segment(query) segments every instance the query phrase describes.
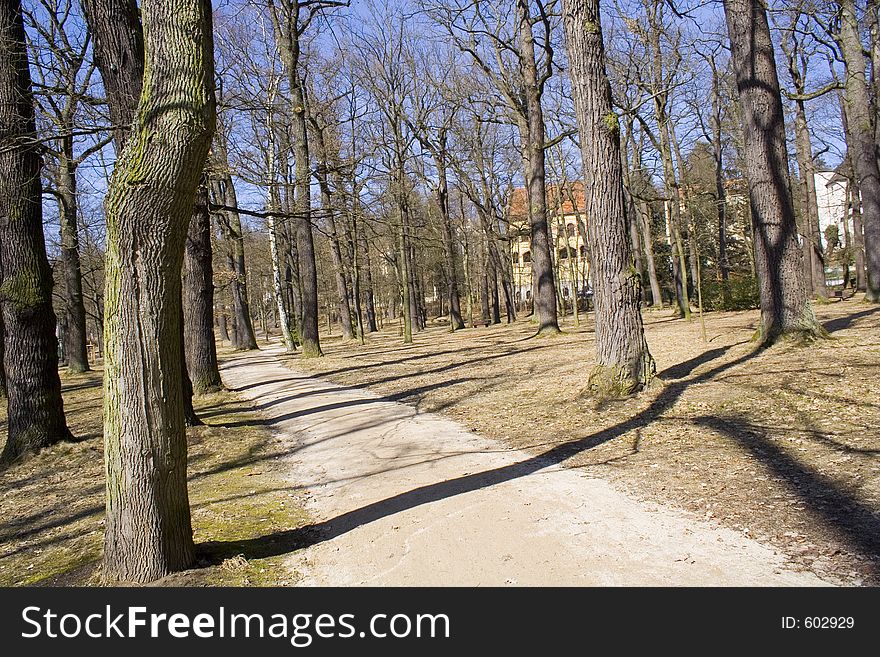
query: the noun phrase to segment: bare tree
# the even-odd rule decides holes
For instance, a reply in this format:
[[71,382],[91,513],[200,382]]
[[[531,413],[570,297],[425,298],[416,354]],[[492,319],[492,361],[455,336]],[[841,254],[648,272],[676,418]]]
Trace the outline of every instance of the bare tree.
[[572,87],[578,123],[586,186],[590,191],[587,210],[588,221],[587,228],[591,251],[595,254],[592,275],[596,313],[596,365],[590,376],[589,387],[593,393],[603,397],[627,395],[644,388],[655,374],[655,365],[645,340],[639,306],[641,290],[638,274],[634,269],[625,209],[619,123],[612,106],[611,89],[607,75],[598,0],[564,0],[564,21]]
[[[469,56],[493,87],[519,132],[528,200],[534,295],[534,307],[539,333],[558,333],[556,288],[554,278],[547,205],[545,151],[554,141],[547,139],[542,100],[546,85],[553,75],[552,18],[556,2],[516,0],[513,12],[508,3],[500,3],[490,0],[456,1],[429,7],[430,14],[437,23],[443,26],[457,47]],[[536,25],[540,40],[535,36]]]
[[837,3],[839,18],[839,31],[836,35],[846,66],[844,82],[845,92],[845,110],[849,135],[848,150],[861,195],[861,215],[865,238],[867,281],[865,300],[880,304],[880,170],[878,166],[877,147],[874,128],[877,118],[872,112],[870,91],[866,74],[865,50],[860,35],[860,27],[855,2],[851,0],[841,0]]
[[[100,102],[90,94],[94,64],[87,59],[89,48],[89,35],[83,26],[77,25],[71,0],[40,0],[38,7],[28,14],[28,22],[35,33],[34,59],[37,82],[36,102],[47,133],[44,143],[48,161],[46,169],[50,181],[49,190],[57,199],[61,244],[61,260],[64,284],[65,329],[63,333],[63,350],[70,372],[88,371],[87,331],[79,247],[79,220],[78,169],[89,157],[103,148],[112,137],[108,134],[100,135],[101,126],[85,125],[84,112]],[[91,137],[91,144],[77,148],[77,137]]]
[[322,355],[318,331],[318,303],[317,272],[311,211],[311,182],[308,131],[301,56],[301,39],[318,15],[332,7],[344,6],[345,3],[328,0],[268,0],[276,39],[286,72],[290,97],[291,121],[295,162],[295,181],[296,237],[302,300],[302,314],[300,320],[300,336],[303,357],[315,357]]
[[760,344],[768,345],[784,335],[795,334],[808,338],[826,335],[814,316],[805,285],[802,255],[797,238],[797,227],[791,193],[782,102],[766,10],[759,0],[725,0],[724,6],[731,46],[731,58],[742,108],[745,157],[755,241],[754,247],[761,306]]
[[16,1],[0,2],[0,310],[3,316],[0,326],[4,333],[3,359],[6,378],[8,418],[8,436],[0,458],[0,463],[9,463],[28,451],[35,451],[59,441],[72,438],[66,425],[58,368],[56,319],[52,306],[52,276],[45,249],[42,219],[40,170],[41,166],[21,4]]
[[[211,6],[207,0],[143,0],[141,11],[145,36],[145,76],[135,119],[116,164],[105,204],[107,228],[104,420],[107,472],[107,515],[104,548],[104,577],[109,580],[150,581],[189,565],[194,555],[186,481],[187,459],[181,356],[180,274],[188,225],[215,124]],[[91,0],[90,26],[107,21],[106,5]],[[125,22],[110,26],[114,34]],[[119,63],[104,61],[111,68]]]

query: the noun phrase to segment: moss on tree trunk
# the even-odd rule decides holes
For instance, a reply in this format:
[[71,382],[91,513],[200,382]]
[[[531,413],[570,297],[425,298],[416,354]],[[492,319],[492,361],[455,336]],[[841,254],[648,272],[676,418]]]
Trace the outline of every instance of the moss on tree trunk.
[[146,0],[141,5],[146,54],[143,85],[135,120],[115,168],[105,203],[107,234],[105,325],[104,430],[107,479],[104,576],[108,580],[147,582],[188,566],[194,556],[186,480],[186,444],[181,353],[181,269],[185,242],[198,184],[214,129],[215,117],[211,7],[208,0]]
[[40,170],[41,160],[35,137],[36,130],[21,4],[17,2],[5,2],[0,5],[0,151],[0,310],[3,314],[0,326],[4,333],[2,354],[8,394],[8,435],[0,460],[6,464],[24,454],[72,437],[65,422],[58,369],[58,345],[56,337],[56,318],[52,306],[52,275],[45,248],[42,219]]

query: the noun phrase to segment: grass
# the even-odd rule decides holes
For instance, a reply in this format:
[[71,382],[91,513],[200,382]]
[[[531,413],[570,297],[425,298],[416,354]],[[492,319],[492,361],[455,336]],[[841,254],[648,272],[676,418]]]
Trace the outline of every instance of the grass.
[[[285,478],[280,462],[286,452],[285,444],[253,420],[258,417],[248,404],[231,392],[222,392],[196,398],[196,409],[207,425],[189,429],[189,491],[197,559],[196,568],[161,579],[156,585],[217,586],[294,585],[300,576],[288,566],[284,556],[247,560],[235,553],[235,543],[309,524],[298,494]],[[99,585],[104,522],[103,445],[101,434],[101,373],[93,372],[80,375],[61,374],[68,423],[80,442],[59,444],[25,458],[0,473],[0,514],[5,519],[0,534],[0,586],[45,585]],[[5,433],[5,406],[0,412],[0,432]]]

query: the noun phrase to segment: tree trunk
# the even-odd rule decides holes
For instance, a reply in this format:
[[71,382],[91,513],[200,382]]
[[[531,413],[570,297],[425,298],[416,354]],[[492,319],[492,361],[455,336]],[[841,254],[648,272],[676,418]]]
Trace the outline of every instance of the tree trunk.
[[[281,258],[282,250],[279,246],[278,219],[275,213],[279,212],[282,204],[279,190],[277,153],[276,148],[276,131],[283,133],[276,124],[274,120],[274,112],[272,106],[274,98],[269,98],[267,102],[266,134],[268,135],[268,143],[265,149],[267,192],[266,205],[269,212],[267,223],[269,238],[273,286],[273,293],[283,342],[287,353],[294,353],[296,348],[288,307],[285,303],[281,272]],[[264,326],[264,334],[268,337]],[[282,148],[282,153],[287,150]]]
[[185,334],[183,310],[183,293],[181,285],[180,294],[178,301],[178,314],[180,318],[179,327],[178,345],[179,349],[178,359],[181,364],[181,383],[183,394],[183,404],[184,422],[186,427],[194,427],[203,425],[203,423],[198,417],[195,411],[193,401],[194,394],[193,385],[188,372],[187,363],[187,351],[185,341]]
[[857,291],[866,291],[867,287],[867,283],[865,273],[865,247],[864,228],[861,216],[860,199],[858,192],[858,188],[851,185],[850,187],[852,210],[854,263],[856,278],[855,286]]
[[374,290],[373,286],[371,260],[369,252],[369,245],[363,234],[357,237],[360,244],[360,249],[364,259],[364,275],[365,287],[364,292],[368,331],[372,333],[378,331],[376,316]]
[[[435,153],[435,162],[438,173],[437,194],[437,201],[440,213],[446,275],[447,298],[449,306],[450,329],[453,331],[463,329],[464,323],[461,314],[460,298],[457,279],[456,253],[452,222],[449,209],[448,185],[445,156]],[[445,149],[445,138],[443,138],[443,146]]]
[[121,153],[136,113],[141,92],[144,69],[144,40],[137,0],[81,0],[83,12],[93,42],[92,46],[94,61],[101,75],[108,104],[111,121],[114,126],[114,137],[117,154]]
[[[653,238],[651,226],[651,216],[650,209],[646,201],[641,198],[637,199],[633,197],[632,200],[635,206],[636,212],[634,219],[637,229],[641,236],[641,241],[644,246],[643,251],[645,255],[646,266],[649,282],[649,288],[651,292],[652,305],[663,308],[663,301],[656,269],[653,246]],[[629,140],[629,146],[632,150],[633,164],[638,171],[642,171],[641,153],[633,136],[632,124],[627,132]],[[581,227],[579,222],[579,232]]]
[[73,137],[64,137],[62,151],[58,167],[57,190],[59,201],[59,214],[61,245],[61,257],[65,286],[65,301],[67,320],[67,327],[65,349],[69,371],[79,373],[89,370],[86,327],[86,316],[82,288],[82,278],[79,251],[78,226],[78,209],[76,167],[73,157]]
[[[423,297],[417,269],[415,265],[415,258],[414,247],[410,239],[406,239],[407,249],[406,253],[407,267],[409,274],[409,288],[410,292],[409,296],[413,326],[417,331],[422,331],[425,327],[425,319],[423,309]],[[408,220],[407,225],[411,225]]]
[[655,365],[645,340],[639,307],[641,286],[634,268],[627,229],[620,147],[620,127],[612,106],[611,89],[607,76],[598,0],[565,0],[563,13],[573,93],[585,173],[585,187],[590,190],[586,214],[589,218],[587,229],[591,252],[603,256],[595,258],[592,269],[595,308],[596,342],[596,364],[589,378],[589,390],[601,397],[628,395],[645,387],[655,374]]
[[252,350],[258,348],[252,321],[247,288],[247,272],[241,219],[237,210],[238,204],[237,195],[232,178],[228,171],[228,161],[225,148],[222,143],[222,138],[215,141],[215,153],[222,172],[211,182],[216,203],[227,207],[222,211],[224,236],[229,248],[228,268],[232,276],[230,287],[236,323],[238,330],[232,346],[238,350]]
[[284,302],[284,295],[281,272],[280,251],[278,244],[278,234],[275,216],[270,216],[267,220],[267,224],[269,239],[273,286],[273,293],[283,342],[288,353],[294,353],[296,348],[293,338],[293,333],[287,308]]
[[500,311],[500,300],[498,286],[498,272],[494,262],[490,260],[489,265],[490,279],[489,277],[490,295],[490,299],[492,314],[492,324],[501,324]]
[[653,236],[651,226],[651,212],[647,202],[640,200],[638,204],[639,208],[639,220],[643,236],[649,281],[653,304],[659,308],[663,307],[663,300],[656,269],[653,246]]
[[867,279],[865,301],[880,303],[880,167],[878,167],[877,146],[874,136],[874,119],[872,115],[863,47],[860,38],[859,25],[854,0],[842,0],[838,3],[840,10],[840,32],[838,40],[846,65],[845,84],[846,114],[849,132],[852,138],[848,144],[848,149],[861,195],[861,215],[864,233]]
[[681,190],[673,159],[672,144],[673,133],[670,125],[669,110],[669,90],[667,86],[664,55],[661,43],[662,27],[658,24],[652,24],[650,31],[652,57],[651,64],[651,75],[655,117],[657,125],[659,154],[662,162],[664,186],[667,198],[665,213],[670,240],[674,287],[679,316],[690,320],[687,267],[684,244],[681,234],[681,209],[682,203]]
[[299,336],[303,357],[319,357],[323,355],[320,344],[318,329],[318,317],[319,311],[317,273],[311,212],[311,188],[310,159],[305,100],[300,72],[300,19],[301,3],[284,0],[281,15],[273,8],[274,29],[287,75],[290,96],[291,130],[294,144],[295,176],[295,229],[302,308],[299,320]]
[[797,238],[797,227],[791,194],[782,103],[766,11],[759,0],[723,0],[731,45],[732,61],[743,114],[744,151],[746,175],[748,179],[754,238],[755,267],[758,279],[761,310],[761,323],[757,337],[762,345],[771,344],[784,334],[794,334],[809,338],[826,334],[815,318],[805,286],[802,255]]
[[4,1],[0,6],[0,143],[4,144],[0,152],[0,311],[3,315],[0,328],[4,330],[4,369],[6,373],[8,420],[8,437],[0,459],[0,463],[9,463],[23,454],[72,437],[66,425],[58,369],[58,345],[56,337],[56,318],[52,306],[52,273],[47,259],[43,232],[39,148],[35,140],[36,128],[21,3]]
[[186,368],[192,384],[194,394],[201,395],[222,389],[222,385],[218,365],[213,323],[214,292],[212,260],[210,215],[208,207],[208,192],[206,187],[200,186],[186,241],[183,271],[183,301],[184,341],[186,356]]
[[517,0],[516,4],[520,50],[521,73],[523,77],[526,115],[520,122],[519,127],[525,166],[525,179],[528,197],[534,295],[534,313],[538,323],[538,334],[558,333],[557,306],[546,203],[545,130],[542,105],[542,91],[538,78],[535,54],[535,46],[530,19],[529,3],[525,0]]
[[718,265],[722,287],[722,297],[726,307],[729,302],[730,297],[729,280],[730,267],[727,252],[727,205],[723,165],[723,144],[722,137],[723,125],[722,102],[719,75],[714,57],[709,59],[712,72],[712,144],[714,165],[715,197],[718,226]]
[[223,311],[217,319],[218,329],[220,335],[221,341],[225,342],[230,340],[227,317],[224,306]]
[[146,76],[133,126],[115,168],[105,203],[107,234],[104,403],[107,481],[107,510],[104,550],[104,577],[108,580],[147,582],[188,566],[194,555],[186,479],[187,447],[184,419],[184,376],[181,365],[180,274],[188,226],[215,123],[215,111],[211,6],[207,0],[143,0],[141,7],[145,34]]
[[[4,365],[5,351],[5,336],[2,305],[2,300],[0,300],[0,399],[5,399],[7,396],[7,386],[5,369]],[[2,289],[2,278],[0,278],[0,289]]]
[[[800,177],[803,211],[801,219],[802,227],[801,231],[806,283],[811,294],[823,300],[827,297],[823,255],[821,245],[818,205],[815,183],[815,170],[811,138],[807,121],[805,103],[804,99],[795,99],[795,138],[796,156]],[[793,82],[795,93],[802,94],[806,92],[805,77],[807,73],[806,56],[801,55],[802,66],[799,62],[799,53],[790,44],[790,40],[784,39],[782,46],[787,59],[789,72]]]
[[400,280],[400,296],[403,324],[403,335],[405,344],[412,343],[412,330],[415,319],[411,303],[412,295],[411,277],[409,267],[406,212],[401,201],[399,205],[400,224],[398,228],[398,257],[400,262],[398,268]]
[[330,230],[330,240],[331,258],[333,262],[339,312],[342,330],[342,336],[344,340],[351,340],[355,337],[352,319],[352,310],[349,301],[349,282],[343,259],[335,212],[332,200],[329,178],[329,156],[322,129],[315,118],[311,117],[315,142],[315,147],[317,162],[317,177],[319,185],[323,210],[326,216]]

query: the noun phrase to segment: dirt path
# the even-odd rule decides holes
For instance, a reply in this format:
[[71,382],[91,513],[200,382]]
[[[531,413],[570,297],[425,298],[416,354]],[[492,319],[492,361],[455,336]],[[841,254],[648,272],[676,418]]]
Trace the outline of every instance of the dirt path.
[[290,483],[307,491],[309,510],[321,524],[321,540],[291,557],[291,566],[305,574],[307,585],[743,585],[804,586],[825,584],[812,573],[789,570],[781,554],[734,531],[714,526],[678,510],[640,502],[613,488],[608,482],[565,468],[566,453],[550,451],[538,458],[469,432],[456,423],[377,396],[365,390],[343,387],[287,369],[277,361],[277,349],[237,355],[223,364],[224,381],[256,404],[275,431],[290,439]]

